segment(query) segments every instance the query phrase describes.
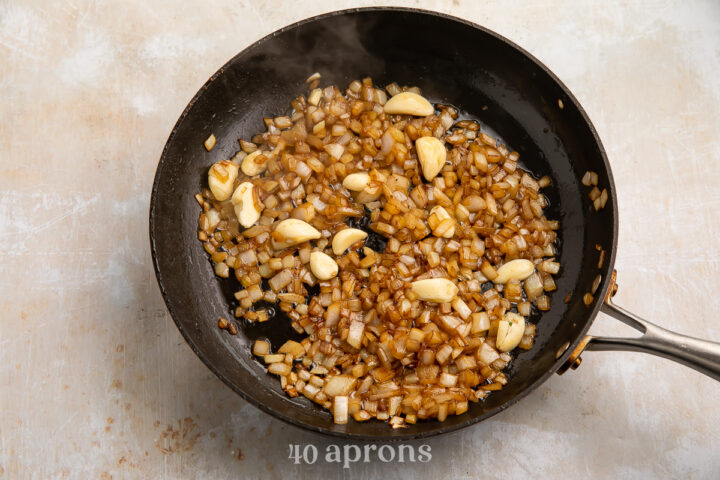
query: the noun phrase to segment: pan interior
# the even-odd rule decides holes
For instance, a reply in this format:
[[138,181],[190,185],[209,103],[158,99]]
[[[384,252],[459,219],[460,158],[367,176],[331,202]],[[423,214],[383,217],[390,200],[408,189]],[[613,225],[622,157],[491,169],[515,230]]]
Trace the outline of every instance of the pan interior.
[[[503,38],[471,24],[438,14],[407,9],[363,9],[319,16],[276,32],[241,52],[212,77],[191,102],[171,134],[158,167],[151,205],[151,244],[159,284],[171,314],[192,348],[216,374],[245,398],[275,416],[309,429],[361,439],[399,439],[437,434],[470,425],[503,409],[538,385],[561,364],[556,352],[580,339],[594,317],[613,262],[617,222],[611,175],[599,140],[577,102],[546,68]],[[237,140],[264,131],[263,117],[288,113],[290,100],[307,91],[304,80],[315,71],[322,73],[321,85],[333,84],[343,88],[354,79],[370,76],[378,84],[418,85],[431,100],[455,105],[468,116],[479,120],[487,131],[494,132],[509,148],[519,151],[522,164],[538,178],[548,174],[553,182],[545,191],[550,203],[545,216],[560,220],[558,257],[563,267],[556,278],[557,290],[551,294],[551,310],[531,319],[538,326],[535,344],[531,350],[518,353],[509,370],[510,383],[460,416],[448,418],[445,422],[427,421],[396,431],[380,421],[334,425],[330,414],[304,398],[290,399],[283,393],[276,378],[267,374],[250,352],[251,339],[264,336],[279,343],[293,334],[287,323],[278,318],[259,327],[246,328],[234,337],[217,328],[217,318],[230,315],[233,285],[216,278],[196,233],[199,208],[194,197],[205,181],[207,169],[214,162],[232,157],[239,149]],[[595,213],[580,179],[586,170],[595,170],[611,195],[606,207]],[[587,308],[581,299],[599,273],[604,278],[592,307]],[[213,132],[219,141],[211,152],[206,152],[202,142]],[[597,245],[605,250],[605,262],[599,270]]]

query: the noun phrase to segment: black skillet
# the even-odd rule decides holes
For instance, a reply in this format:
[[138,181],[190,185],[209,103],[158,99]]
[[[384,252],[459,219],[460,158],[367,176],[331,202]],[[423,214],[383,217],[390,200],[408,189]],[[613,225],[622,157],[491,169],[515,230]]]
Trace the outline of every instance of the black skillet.
[[[617,204],[611,171],[602,144],[582,107],[556,76],[531,55],[499,35],[467,21],[432,12],[400,8],[368,8],[336,12],[304,20],[273,33],[245,49],[214,74],[189,103],[174,128],[163,151],[154,182],[150,210],[151,249],[159,285],[171,315],[192,349],[214,373],[246,400],[278,418],[307,429],[353,439],[390,440],[425,437],[453,431],[486,419],[515,403],[562,368],[578,365],[582,349],[643,351],[671,358],[720,380],[720,345],[674,334],[626,313],[610,303],[618,228]],[[244,326],[236,337],[218,329],[217,318],[231,316],[233,282],[218,280],[196,234],[199,208],[193,196],[204,186],[208,167],[214,162],[232,157],[239,148],[237,140],[264,131],[263,117],[287,113],[289,101],[307,90],[304,81],[313,71],[322,73],[322,84],[344,87],[353,79],[369,76],[380,86],[394,81],[401,85],[418,85],[431,100],[452,104],[480,121],[486,130],[517,151],[525,167],[538,176],[549,175],[553,183],[545,191],[550,203],[545,215],[560,221],[559,258],[562,268],[551,296],[551,311],[531,317],[538,331],[532,350],[519,352],[510,367],[508,386],[472,406],[466,414],[449,417],[445,422],[423,421],[398,431],[379,421],[334,425],[331,414],[302,397],[290,400],[283,392],[277,379],[252,357],[250,347],[254,338],[269,337],[276,346],[295,335],[281,315],[257,326]],[[589,338],[584,335],[601,309],[646,334],[638,339]],[[587,170],[598,172],[600,188],[608,188],[609,198],[605,207],[595,212],[581,179]],[[589,307],[582,300],[599,274],[602,280]],[[211,153],[204,150],[203,141],[213,132],[219,141]],[[599,268],[599,246],[606,253]]]

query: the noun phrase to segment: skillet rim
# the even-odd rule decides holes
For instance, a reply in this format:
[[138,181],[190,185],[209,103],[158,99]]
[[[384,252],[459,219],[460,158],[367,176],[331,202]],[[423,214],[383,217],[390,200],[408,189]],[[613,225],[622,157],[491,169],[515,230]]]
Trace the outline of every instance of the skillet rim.
[[281,411],[269,407],[238,387],[221,373],[196,347],[190,335],[176,317],[170,296],[166,289],[158,260],[157,247],[154,233],[156,209],[159,183],[166,164],[168,151],[180,125],[210,84],[220,77],[238,57],[281,34],[309,23],[343,15],[351,15],[363,12],[399,12],[432,16],[466,25],[494,38],[517,51],[533,63],[554,82],[578,111],[593,139],[607,173],[608,187],[612,209],[613,226],[611,247],[603,272],[612,272],[615,265],[619,226],[617,199],[613,175],[606,153],[599,136],[586,111],[564,83],[542,62],[526,50],[505,37],[476,23],[451,15],[436,11],[407,7],[373,6],[346,9],[327,12],[298,21],[274,31],[245,47],[222,66],[203,84],[187,105],[174,125],[162,151],[152,186],[149,213],[149,231],[151,255],[157,282],[166,307],[179,331],[196,356],[223,382],[246,401],[266,413],[289,424],[317,433],[358,441],[400,441],[427,438],[453,432],[481,422],[511,407],[548,380],[563,364],[585,336],[600,310],[610,285],[611,275],[604,275],[596,294],[594,306],[587,312],[584,325],[577,336],[544,374],[509,400],[494,409],[477,416],[468,416],[463,422],[450,426],[434,421],[437,427],[416,434],[405,434],[388,428],[388,435],[376,436],[337,431],[305,423]]

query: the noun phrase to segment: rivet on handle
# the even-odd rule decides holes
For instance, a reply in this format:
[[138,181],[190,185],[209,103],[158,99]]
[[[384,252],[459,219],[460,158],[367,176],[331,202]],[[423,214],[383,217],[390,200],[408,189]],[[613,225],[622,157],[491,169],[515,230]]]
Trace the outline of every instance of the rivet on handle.
[[571,368],[574,370],[578,368],[581,364],[582,360],[580,356],[585,349],[587,345],[592,338],[591,336],[585,336],[580,343],[568,358],[563,364],[557,371],[557,375],[563,375],[567,370]]
[[[575,370],[581,365],[582,361],[581,354],[586,348],[592,337],[586,335],[566,361],[557,371],[558,375],[562,375],[569,369]],[[610,299],[617,293],[618,288],[618,284],[616,283],[617,271],[613,270],[610,279],[610,284],[605,299],[605,303],[610,303]]]
[[618,284],[616,283],[617,271],[613,270],[612,274],[611,274],[609,287],[605,298],[605,302],[609,302],[611,298],[615,296],[617,292],[618,288]]

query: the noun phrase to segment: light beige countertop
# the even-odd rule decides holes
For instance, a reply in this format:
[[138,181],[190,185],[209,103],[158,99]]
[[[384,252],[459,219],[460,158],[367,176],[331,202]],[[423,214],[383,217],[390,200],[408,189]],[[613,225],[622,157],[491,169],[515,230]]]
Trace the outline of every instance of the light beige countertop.
[[[370,1],[166,1],[140,2],[65,0],[54,2],[0,0],[0,265],[0,479],[263,478],[720,478],[720,384],[694,371],[662,359],[634,353],[586,353],[581,369],[549,380],[519,404],[482,424],[439,438],[405,443],[432,448],[429,463],[355,463],[348,469],[320,458],[313,466],[291,464],[288,444],[314,445],[322,457],[328,445],[344,443],[287,426],[252,407],[224,386],[189,349],[168,315],[156,284],[149,251],[147,206],[156,165],[171,128],[191,97],[214,71],[254,40],[297,20],[334,9],[381,3]],[[604,142],[615,176],[620,212],[620,238],[617,261],[620,287],[617,303],[663,326],[695,336],[720,340],[720,5],[717,0],[609,2],[586,0],[437,1],[395,3],[446,12],[491,28],[533,53],[566,83],[586,109]],[[628,330],[601,314],[591,332],[622,335]]]

